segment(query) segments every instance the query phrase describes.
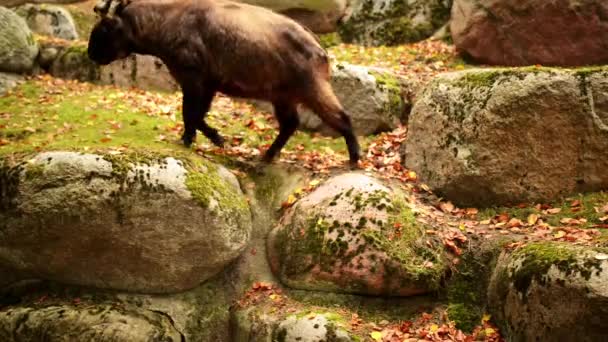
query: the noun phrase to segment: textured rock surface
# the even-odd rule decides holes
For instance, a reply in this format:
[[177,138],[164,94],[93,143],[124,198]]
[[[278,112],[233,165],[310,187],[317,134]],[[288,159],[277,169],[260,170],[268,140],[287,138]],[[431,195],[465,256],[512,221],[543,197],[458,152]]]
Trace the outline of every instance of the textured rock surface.
[[[410,98],[412,87],[408,82],[384,69],[350,64],[341,62],[332,65],[332,74],[331,83],[335,93],[350,116],[356,135],[367,135],[395,129],[401,123],[406,123],[411,107]],[[305,130],[317,132],[330,136],[340,136],[337,132],[328,127],[315,113],[302,106],[299,110],[300,116],[300,127]],[[269,103],[253,102],[263,109],[269,111],[273,110]]]
[[444,269],[442,252],[433,250],[421,241],[426,228],[417,222],[415,216],[404,199],[376,179],[357,173],[348,173],[332,178],[295,204],[281,219],[277,227],[271,233],[268,240],[270,266],[283,283],[292,288],[378,295],[396,295],[405,296],[425,293],[435,287]]
[[103,84],[110,84],[123,87],[136,87],[141,89],[173,92],[179,90],[179,86],[172,76],[167,68],[161,60],[153,56],[134,54],[123,60],[116,61],[100,68],[100,78],[99,82]]
[[261,311],[254,308],[244,309],[233,312],[233,317],[234,341],[276,341],[274,340],[289,342],[316,342],[320,341],[333,342],[348,342],[353,340],[347,332],[337,327],[335,323],[324,314],[316,314],[311,316],[301,315],[291,315],[284,318],[278,317]]
[[23,77],[17,74],[5,73],[0,72],[0,95],[6,94],[9,91],[13,88],[17,86],[23,79]]
[[412,1],[400,0],[356,0],[351,3],[346,15],[341,20],[338,28],[341,38],[345,42],[376,46],[381,45],[394,45],[419,41],[430,37],[433,33],[447,22],[450,14],[451,0],[416,0]]
[[59,6],[45,5],[34,5],[28,4],[18,8],[16,12],[25,19],[28,25],[32,31],[38,34],[54,37],[67,40],[74,40],[79,38],[74,21],[69,11]]
[[54,46],[50,43],[46,46],[41,50],[46,54],[51,50],[59,50],[51,57],[41,57],[41,65],[50,64],[49,73],[56,77],[118,86],[127,88],[134,87],[145,90],[164,91],[172,92],[179,90],[179,86],[161,60],[155,57],[148,55],[133,54],[126,58],[116,61],[104,66],[100,66],[91,61],[87,55],[86,46],[76,45],[69,47]]
[[[54,60],[50,63],[43,58],[45,64],[50,64],[49,72],[53,77],[68,79],[74,79],[83,82],[94,82],[98,80],[100,76],[100,67],[88,58],[86,51],[86,46],[74,46],[66,48],[62,48],[57,53]],[[45,48],[42,50],[45,51],[49,49]]]
[[64,152],[45,152],[37,155],[25,164],[1,169],[2,191],[0,218],[0,263],[35,277],[75,284],[143,292],[173,292],[192,288],[221,271],[226,265],[240,255],[249,239],[251,228],[251,217],[248,205],[233,174],[211,163],[197,164],[187,163],[171,158],[145,158],[141,160]]
[[93,341],[142,341],[164,341],[178,342],[183,341],[182,336],[173,326],[169,318],[151,311],[134,308],[127,308],[108,305],[51,305],[39,307],[10,307],[0,312],[0,340],[5,341]]
[[38,54],[39,49],[31,31],[28,27],[25,21],[14,12],[6,8],[0,6],[0,71],[17,73],[30,72],[34,66],[35,60]]
[[327,0],[323,1],[313,0],[238,0],[241,2],[247,3],[268,8],[291,17],[316,33],[326,33],[335,31],[339,19],[343,16],[349,0]]
[[438,193],[460,205],[486,206],[550,200],[558,196],[580,191],[599,190],[608,187],[608,161],[606,157],[608,149],[608,69],[563,70],[544,68],[522,68],[518,69],[473,70],[443,74],[434,79],[418,97],[410,116],[404,158],[405,165],[419,174],[420,178]]
[[599,341],[605,339],[608,325],[605,319],[608,315],[608,249],[586,249],[568,244],[534,243],[510,253],[503,253],[499,259],[488,289],[489,307],[494,318],[502,324],[503,333],[513,340],[522,341],[542,340],[547,341]]
[[608,2],[601,0],[556,0],[552,1],[540,0],[517,1],[505,0],[455,0],[452,10],[451,31],[456,47],[480,62],[495,65],[504,65],[515,66],[541,64],[551,66],[574,66],[608,63],[608,6]]

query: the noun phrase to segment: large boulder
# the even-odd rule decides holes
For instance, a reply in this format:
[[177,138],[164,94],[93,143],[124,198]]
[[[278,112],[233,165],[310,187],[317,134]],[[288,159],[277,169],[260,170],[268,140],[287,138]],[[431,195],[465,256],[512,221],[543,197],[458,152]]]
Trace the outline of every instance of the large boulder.
[[338,27],[338,31],[342,40],[348,43],[355,43],[374,46],[383,45],[395,45],[423,40],[429,37],[437,30],[448,22],[452,0],[354,0],[347,11],[346,15],[342,18]]
[[608,147],[608,69],[567,70],[544,68],[471,70],[443,74],[432,80],[418,97],[410,115],[403,159],[406,167],[417,172],[420,178],[439,194],[462,206],[484,206],[516,204],[524,202],[547,201],[575,192],[605,189],[608,185],[608,161],[606,154]]
[[608,280],[608,249],[588,248],[560,243],[532,243],[512,252],[504,252],[499,258],[488,289],[488,303],[490,311],[496,321],[500,323],[503,334],[518,341],[600,341],[605,339],[608,326]]
[[33,69],[39,49],[31,31],[28,27],[25,21],[14,12],[6,8],[0,6],[0,71],[16,73],[25,73],[29,72]]
[[178,91],[180,87],[171,74],[166,66],[159,58],[149,55],[132,54],[132,55],[124,59],[113,62],[100,68],[99,83],[104,84],[109,84],[124,87],[135,87],[140,89],[171,92]]
[[79,38],[74,21],[69,11],[59,6],[45,5],[37,5],[27,4],[18,8],[16,12],[25,19],[28,25],[32,31],[38,34],[68,40],[74,40]]
[[280,13],[288,16],[299,22],[316,33],[324,33],[335,32],[338,20],[343,16],[348,2],[347,0],[329,0],[325,1],[311,0],[238,0],[238,1],[268,8]]
[[608,2],[601,0],[556,0],[552,1],[540,0],[517,1],[505,0],[455,0],[452,10],[451,31],[456,48],[480,62],[495,65],[517,66],[538,64],[550,66],[566,66],[595,65],[608,63],[608,49],[606,43],[608,39]]
[[105,342],[116,341],[158,341],[177,342],[184,341],[183,336],[173,327],[171,319],[159,313],[134,307],[127,308],[110,305],[78,305],[63,304],[59,305],[50,305],[36,308],[20,306],[10,307],[0,312],[0,341],[34,341],[38,340],[53,341],[71,341],[80,340]]
[[[354,130],[357,135],[369,135],[392,130],[396,128],[401,124],[406,122],[411,108],[410,100],[413,86],[405,79],[396,75],[385,69],[351,64],[343,62],[333,63],[331,82],[334,92],[351,118]],[[299,111],[300,117],[300,128],[329,136],[339,136],[339,133],[329,127],[313,112],[302,106]],[[273,111],[272,107],[267,103],[259,101],[251,101],[258,107],[267,111]]]
[[295,204],[282,218],[268,238],[268,251],[271,268],[283,283],[292,288],[362,294],[407,296],[426,293],[436,289],[445,269],[445,262],[442,246],[432,242],[429,236],[425,236],[426,225],[418,221],[408,202],[402,194],[376,179],[357,173],[347,173],[332,178]]
[[82,154],[74,152],[44,152],[16,165],[4,165],[0,170],[1,192],[0,203],[0,263],[29,277],[53,280],[66,283],[149,293],[168,293],[192,288],[216,274],[241,254],[249,240],[252,225],[249,207],[234,175],[218,165],[204,161],[155,156]]

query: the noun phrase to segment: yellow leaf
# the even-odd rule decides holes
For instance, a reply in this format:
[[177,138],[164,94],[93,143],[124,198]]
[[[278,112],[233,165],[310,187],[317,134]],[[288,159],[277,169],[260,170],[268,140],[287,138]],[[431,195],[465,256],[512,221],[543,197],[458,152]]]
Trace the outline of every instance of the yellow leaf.
[[463,223],[460,223],[459,228],[459,230],[464,231],[462,232],[466,231],[466,227],[465,226]]
[[377,331],[373,331],[375,332],[371,332],[371,334],[370,334],[373,340],[374,339],[376,341],[381,341],[382,339],[382,333]]
[[296,188],[298,189],[295,189],[294,193],[297,195],[298,195],[302,194],[303,190],[300,188]]
[[430,326],[430,330],[432,334],[433,333],[437,332],[439,328],[437,324],[433,324]]
[[287,202],[287,204],[291,205],[292,204],[296,201],[296,197],[292,194],[291,193],[288,197]]
[[561,231],[559,231],[555,234],[554,235],[555,238],[558,239],[563,237],[567,234],[565,232],[560,230]]
[[487,335],[491,335],[495,334],[495,330],[492,328],[486,328],[485,331],[486,337]]
[[484,322],[484,323],[489,321],[491,319],[491,315],[487,314],[484,314],[482,318],[482,322]]
[[308,184],[313,187],[319,184],[321,182],[318,180],[313,180]]
[[538,220],[538,215],[534,214],[530,214],[527,220],[529,225],[535,225]]

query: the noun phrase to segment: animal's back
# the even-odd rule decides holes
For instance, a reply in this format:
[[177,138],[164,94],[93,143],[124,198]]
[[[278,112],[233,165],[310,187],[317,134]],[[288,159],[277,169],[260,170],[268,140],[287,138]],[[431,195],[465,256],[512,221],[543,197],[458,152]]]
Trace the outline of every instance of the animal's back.
[[313,72],[327,63],[327,55],[312,32],[290,19],[265,8],[229,1],[217,1],[209,13],[210,26],[214,29],[203,33],[205,44],[217,66],[217,70],[221,70],[221,77],[227,82],[231,82],[245,92],[275,92],[281,88],[298,88],[298,85],[309,82]]

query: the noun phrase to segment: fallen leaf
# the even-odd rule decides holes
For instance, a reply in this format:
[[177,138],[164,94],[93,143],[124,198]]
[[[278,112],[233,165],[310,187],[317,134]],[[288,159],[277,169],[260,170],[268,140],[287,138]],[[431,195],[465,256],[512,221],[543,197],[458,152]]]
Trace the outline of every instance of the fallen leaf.
[[382,333],[377,331],[374,331],[370,333],[371,338],[376,341],[381,341],[383,336],[382,337]]
[[537,214],[530,214],[527,219],[527,221],[529,225],[535,225],[539,218]]
[[549,214],[555,214],[560,213],[562,209],[560,208],[550,208],[552,209],[548,209],[545,211]]
[[563,237],[567,234],[563,231],[562,230],[558,231],[555,235],[554,233],[554,238],[558,239]]
[[600,260],[608,260],[608,254],[600,253],[599,253],[595,255],[595,259]]

